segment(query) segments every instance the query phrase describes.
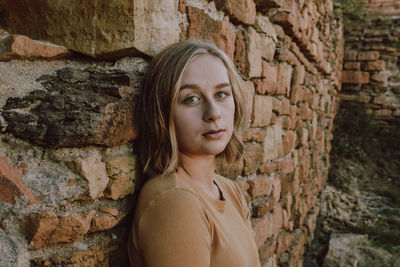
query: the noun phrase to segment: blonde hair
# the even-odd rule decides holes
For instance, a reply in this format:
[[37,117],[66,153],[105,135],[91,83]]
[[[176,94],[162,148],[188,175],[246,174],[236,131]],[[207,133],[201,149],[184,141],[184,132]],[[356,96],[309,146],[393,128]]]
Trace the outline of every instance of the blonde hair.
[[178,167],[178,147],[173,118],[174,109],[177,101],[183,73],[189,63],[195,58],[201,55],[212,55],[220,59],[226,67],[232,88],[235,106],[234,123],[234,130],[231,138],[224,151],[216,156],[224,158],[228,162],[232,163],[238,160],[242,156],[243,150],[243,144],[239,138],[237,132],[240,126],[244,110],[243,104],[239,100],[243,99],[239,73],[227,55],[208,40],[186,40],[169,46],[155,56],[150,64],[143,81],[141,91],[137,103],[136,111],[137,116],[136,118],[139,131],[139,136],[137,140],[138,158],[138,166],[140,174],[136,184],[140,188],[145,182],[148,179],[161,174],[167,174],[172,172]]

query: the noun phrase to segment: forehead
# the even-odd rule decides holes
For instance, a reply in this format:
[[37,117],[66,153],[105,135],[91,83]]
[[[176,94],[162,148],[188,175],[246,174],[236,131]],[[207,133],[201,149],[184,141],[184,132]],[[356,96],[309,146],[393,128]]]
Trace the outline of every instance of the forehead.
[[208,55],[201,55],[193,59],[187,66],[184,71],[182,75],[182,85],[187,84],[197,84],[216,83],[229,82],[228,72],[222,60],[212,55],[206,54]]

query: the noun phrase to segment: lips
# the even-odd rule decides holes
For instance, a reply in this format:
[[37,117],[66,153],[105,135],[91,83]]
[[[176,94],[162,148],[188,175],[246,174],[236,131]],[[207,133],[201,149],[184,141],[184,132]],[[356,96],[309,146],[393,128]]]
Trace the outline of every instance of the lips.
[[207,132],[203,134],[203,136],[209,139],[217,139],[223,136],[225,132],[225,130],[223,129],[219,129],[217,130],[212,130]]

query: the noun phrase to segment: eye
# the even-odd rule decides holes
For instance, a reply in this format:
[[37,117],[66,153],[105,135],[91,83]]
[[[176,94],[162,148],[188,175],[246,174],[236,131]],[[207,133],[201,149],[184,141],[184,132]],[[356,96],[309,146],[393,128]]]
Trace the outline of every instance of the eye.
[[199,99],[199,98],[195,96],[189,96],[184,99],[184,103],[191,104],[195,103],[200,100]]
[[215,96],[217,99],[221,99],[225,98],[231,94],[229,93],[224,91],[220,91],[216,93]]

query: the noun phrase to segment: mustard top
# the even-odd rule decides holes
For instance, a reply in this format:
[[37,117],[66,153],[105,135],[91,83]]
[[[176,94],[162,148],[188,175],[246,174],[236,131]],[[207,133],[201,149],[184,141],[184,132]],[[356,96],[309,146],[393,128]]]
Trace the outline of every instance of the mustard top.
[[218,186],[223,200],[216,200],[210,197],[200,188],[195,185],[187,178],[174,174],[159,176],[149,180],[143,187],[140,194],[132,226],[132,232],[128,246],[129,255],[131,263],[134,267],[189,267],[227,266],[232,267],[259,267],[260,265],[258,253],[254,238],[254,232],[251,227],[250,214],[247,204],[237,184],[230,180],[219,175],[215,175],[214,183]]

